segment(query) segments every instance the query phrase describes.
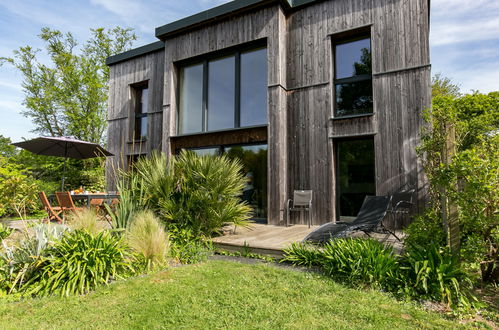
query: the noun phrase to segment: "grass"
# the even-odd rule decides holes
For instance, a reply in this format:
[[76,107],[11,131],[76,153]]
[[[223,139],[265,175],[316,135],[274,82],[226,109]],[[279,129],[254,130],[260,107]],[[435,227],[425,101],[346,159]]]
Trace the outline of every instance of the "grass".
[[14,302],[0,301],[0,328],[197,328],[398,328],[454,328],[463,326],[454,321],[445,319],[439,314],[427,312],[413,304],[401,302],[378,292],[350,289],[335,283],[321,275],[280,268],[270,265],[250,265],[226,261],[210,261],[205,263],[176,268],[150,275],[114,283],[85,296],[75,296],[67,298],[52,297]]

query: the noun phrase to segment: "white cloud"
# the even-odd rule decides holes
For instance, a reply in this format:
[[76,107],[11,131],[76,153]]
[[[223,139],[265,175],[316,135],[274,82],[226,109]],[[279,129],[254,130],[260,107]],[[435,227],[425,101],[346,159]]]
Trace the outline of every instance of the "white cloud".
[[430,38],[432,46],[439,46],[472,41],[489,40],[499,38],[499,1],[483,0],[435,0],[431,2],[431,31]]

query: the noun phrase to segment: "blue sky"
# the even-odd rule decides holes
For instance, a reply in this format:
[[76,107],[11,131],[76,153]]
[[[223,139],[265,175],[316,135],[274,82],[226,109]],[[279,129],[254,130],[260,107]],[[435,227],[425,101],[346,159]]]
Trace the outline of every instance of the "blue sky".
[[[41,28],[46,26],[66,32],[70,30],[78,40],[83,41],[89,38],[89,28],[122,26],[134,28],[139,37],[134,46],[138,46],[155,41],[154,28],[170,22],[226,2],[227,0],[100,0],[0,0],[0,56],[11,56],[13,50],[25,45],[42,48],[42,44],[37,37]],[[474,90],[485,92],[499,90],[499,0],[432,0],[431,19],[431,51],[432,73],[440,72],[460,85],[463,92]],[[21,75],[8,65],[0,66],[0,134],[17,141],[36,136],[29,132],[33,127],[29,120],[21,115],[23,96],[21,85]]]

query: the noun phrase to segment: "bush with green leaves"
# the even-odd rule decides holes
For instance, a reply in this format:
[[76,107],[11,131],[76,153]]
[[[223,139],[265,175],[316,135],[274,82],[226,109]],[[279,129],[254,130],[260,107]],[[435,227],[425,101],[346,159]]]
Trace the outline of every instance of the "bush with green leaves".
[[[434,223],[441,223],[447,238],[448,231],[441,215],[444,206],[441,202],[446,200],[458,208],[459,234],[451,240],[461,243],[460,257],[468,268],[481,270],[482,282],[499,282],[499,214],[497,205],[499,205],[499,91],[487,94],[474,93],[470,95],[458,96],[437,95],[433,99],[432,109],[423,114],[428,124],[422,132],[422,143],[418,149],[429,184],[429,207],[425,216],[419,220],[418,226],[423,227],[429,224],[435,229]],[[445,148],[448,133],[451,128],[455,131],[456,154],[447,162]],[[428,241],[432,240],[436,232],[440,237],[440,230],[427,232]],[[453,244],[455,250],[459,250],[457,244]],[[409,232],[408,241],[414,233]]]
[[25,218],[27,214],[34,213],[40,209],[40,205],[38,199],[37,192],[40,186],[40,183],[25,172],[21,166],[12,162],[7,158],[1,155],[0,156],[0,217],[16,215],[22,218]]
[[308,267],[322,267],[325,260],[323,250],[317,246],[312,244],[295,242],[288,247],[283,250],[284,254],[283,262],[288,262],[293,264],[297,266]]
[[130,262],[130,255],[126,245],[121,237],[113,235],[109,231],[104,231],[94,236],[86,231],[76,230],[67,233],[50,247],[47,253],[48,255],[42,259],[43,264],[39,278],[31,283],[27,293],[37,296],[56,294],[65,296],[73,294],[83,294],[93,290],[98,286],[107,284],[112,280],[126,276],[134,272]]
[[14,230],[15,229],[9,228],[10,227],[3,225],[5,224],[0,223],[0,242],[7,238],[11,235]]
[[23,292],[33,283],[39,279],[42,272],[42,268],[45,263],[44,259],[48,254],[48,247],[60,238],[69,229],[63,225],[52,225],[38,224],[31,228],[33,234],[26,237],[17,244],[12,246],[4,245],[4,251],[0,253],[0,287],[8,293]]
[[152,211],[141,211],[136,213],[133,222],[125,233],[126,242],[131,249],[140,256],[144,263],[144,267],[146,270],[154,268],[156,266],[161,266],[166,264],[169,251],[169,239],[164,227],[164,226]]
[[366,284],[377,288],[390,289],[397,284],[397,262],[392,249],[373,239],[364,239],[346,238],[342,239],[331,240],[323,246],[323,268],[327,274],[344,282],[352,284]]
[[474,299],[469,290],[471,283],[468,275],[463,269],[456,258],[452,256],[448,250],[440,247],[436,244],[426,244],[425,246],[411,245],[403,255],[395,256],[392,249],[373,239],[362,239],[347,238],[332,240],[320,247],[308,244],[297,243],[286,249],[283,261],[290,262],[295,265],[310,267],[319,267],[328,275],[338,281],[352,285],[366,285],[390,292],[398,296],[402,295],[414,299],[425,299],[445,303],[450,307],[461,306],[465,307],[470,306]]
[[203,237],[196,234],[191,230],[187,228],[177,228],[174,226],[169,226],[169,232],[171,245],[170,250],[170,254],[173,259],[183,264],[189,264],[198,263],[206,260],[213,252],[213,247],[209,239]]
[[232,224],[238,226],[248,226],[251,213],[251,209],[240,197],[246,182],[245,178],[242,174],[242,167],[239,161],[231,159],[225,156],[199,156],[189,151],[184,151],[179,155],[168,159],[165,154],[154,153],[149,157],[140,159],[135,163],[132,171],[128,173],[121,173],[118,186],[121,196],[121,201],[130,204],[128,215],[135,209],[145,208],[153,210],[165,220],[168,226],[173,225],[177,228],[185,228],[190,230],[197,236],[210,236],[219,232],[220,228],[227,224]]
[[399,275],[403,285],[402,289],[405,294],[416,299],[426,299],[446,303],[449,307],[459,305],[466,307],[474,300],[470,293],[472,283],[468,275],[461,265],[457,257],[452,255],[448,248],[434,244],[423,247],[415,245],[409,246],[407,250],[399,259],[399,266],[400,270]]

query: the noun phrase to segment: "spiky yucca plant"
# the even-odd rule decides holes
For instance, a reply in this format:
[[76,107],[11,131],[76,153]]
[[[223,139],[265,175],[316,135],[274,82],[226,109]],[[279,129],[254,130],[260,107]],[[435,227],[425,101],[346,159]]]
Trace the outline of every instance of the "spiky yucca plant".
[[225,224],[229,223],[239,226],[248,226],[251,213],[251,209],[245,202],[241,201],[240,196],[247,180],[242,174],[242,167],[239,161],[230,159],[225,156],[199,156],[189,151],[183,151],[180,155],[169,159],[162,153],[153,153],[150,157],[141,159],[136,164],[128,180],[136,185],[129,185],[129,190],[136,196],[140,196],[140,205],[144,208],[152,209],[170,224],[174,225],[178,228],[187,228],[198,236],[203,234],[209,236],[215,233]]
[[242,166],[239,160],[232,160],[225,156],[213,156],[209,155],[199,156],[190,151],[183,151],[176,159],[174,163],[175,181],[175,189],[170,199],[162,201],[162,207],[163,215],[169,220],[174,222],[181,227],[186,227],[191,229],[196,233],[211,235],[217,232],[225,224],[229,223],[239,226],[250,226],[251,208],[239,198],[247,181],[242,174]]
[[144,258],[147,270],[156,266],[160,266],[166,263],[169,250],[169,238],[162,225],[152,211],[146,211],[148,210],[136,213],[133,221],[125,235],[128,246],[135,252]]

